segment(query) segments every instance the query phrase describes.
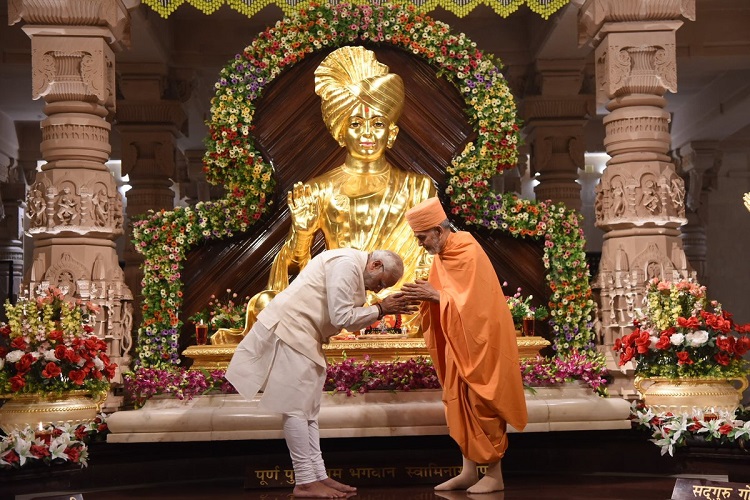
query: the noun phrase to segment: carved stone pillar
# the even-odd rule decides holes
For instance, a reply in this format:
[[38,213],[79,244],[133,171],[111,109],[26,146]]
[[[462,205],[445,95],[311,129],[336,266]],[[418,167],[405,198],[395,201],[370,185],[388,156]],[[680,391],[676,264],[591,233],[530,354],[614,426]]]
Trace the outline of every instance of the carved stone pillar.
[[694,19],[696,0],[588,0],[581,9],[579,16],[579,34],[582,42],[594,43],[598,101],[604,103],[610,112],[604,119],[605,131],[604,145],[611,158],[597,188],[595,207],[596,225],[605,231],[600,268],[594,287],[599,289],[602,332],[605,350],[610,350],[615,339],[632,330],[634,308],[641,306],[647,280],[655,277],[671,280],[691,275],[682,246],[679,227],[686,223],[684,203],[684,185],[667,154],[670,148],[669,115],[665,110],[665,92],[677,92],[676,71],[675,32],[682,24],[681,17]]
[[[187,122],[186,116],[182,108],[182,100],[169,98],[177,92],[165,66],[157,64],[129,64],[119,66],[119,89],[124,98],[118,101],[117,126],[122,142],[122,175],[128,175],[131,189],[127,191],[127,215],[130,219],[135,215],[142,214],[150,210],[173,209],[175,193],[171,188],[176,177],[176,139],[180,137]],[[140,290],[142,256],[135,251],[131,244],[127,244],[125,252],[125,279],[132,289]],[[136,310],[134,314],[137,325],[140,319],[141,295],[135,295]]]
[[129,15],[121,0],[91,0],[76,3],[76,9],[71,9],[68,0],[16,0],[9,3],[9,23],[25,22],[24,31],[31,38],[33,99],[44,98],[46,117],[41,123],[42,137],[40,149],[46,163],[35,177],[26,199],[30,233],[33,239],[33,260],[24,278],[24,287],[32,297],[52,285],[62,288],[67,295],[94,302],[102,307],[94,331],[107,340],[109,357],[121,367],[130,363],[128,352],[132,344],[132,296],[118,263],[114,240],[123,234],[122,198],[106,165],[110,152],[108,115],[114,111],[115,88],[113,47],[119,49],[128,37]]
[[551,200],[555,202],[564,202],[570,209],[581,210],[580,185],[576,182],[578,178],[578,169],[584,168],[585,141],[583,128],[589,116],[594,114],[594,96],[579,95],[584,78],[584,60],[538,60],[536,66],[538,95],[525,96],[523,114],[528,141],[531,145],[531,170],[532,176],[538,173],[539,184],[535,187],[536,199],[541,200]]
[[[15,129],[11,120],[0,116],[0,304],[4,303],[7,298],[13,301],[19,290],[20,284],[20,279],[23,269],[23,209],[22,205],[25,195],[25,183],[17,161],[18,149]],[[4,313],[4,308],[0,308],[0,319],[5,320]]]
[[709,216],[707,198],[709,192],[715,185],[715,178],[721,166],[722,153],[717,148],[719,144],[715,141],[693,141],[679,149],[679,171],[685,181],[687,194],[685,200],[688,225],[682,226],[682,237],[684,249],[688,260],[692,267],[696,271],[698,280],[702,284],[708,286],[709,282],[706,263],[707,247],[706,225]]

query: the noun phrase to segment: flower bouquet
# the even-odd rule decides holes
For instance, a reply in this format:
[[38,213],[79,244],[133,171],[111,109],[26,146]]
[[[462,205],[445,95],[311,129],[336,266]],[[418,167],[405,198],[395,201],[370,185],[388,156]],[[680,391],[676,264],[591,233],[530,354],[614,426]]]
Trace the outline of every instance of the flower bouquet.
[[[531,302],[534,295],[529,295],[525,297],[522,296],[522,289],[520,286],[513,295],[506,298],[514,323],[516,329],[520,331],[523,327],[523,319],[545,320],[549,316],[549,312],[545,306],[533,306]],[[507,282],[503,282],[503,286],[507,286]]]
[[33,394],[45,396],[58,395],[75,389],[96,394],[106,393],[109,389],[109,382],[115,376],[117,364],[111,363],[106,353],[107,344],[94,334],[93,324],[98,307],[90,303],[69,301],[59,289],[52,287],[36,298],[20,297],[16,305],[6,301],[5,307],[8,322],[0,325],[0,397],[4,395]]
[[740,325],[734,322],[730,313],[722,309],[721,304],[707,301],[705,287],[688,280],[669,282],[656,278],[648,282],[646,299],[645,314],[637,321],[633,332],[615,341],[614,349],[620,354],[619,365],[622,366],[631,361],[635,364],[635,374],[644,377],[684,378],[689,377],[720,378],[745,377],[749,371],[748,362],[742,357],[750,348],[750,324]]
[[227,289],[224,298],[218,299],[215,295],[211,295],[210,300],[206,308],[189,317],[189,320],[196,324],[202,323],[207,324],[213,332],[221,328],[232,329],[243,329],[245,325],[245,316],[247,305],[250,300],[250,296],[246,296],[243,301],[238,301],[238,294],[231,291],[231,289]]

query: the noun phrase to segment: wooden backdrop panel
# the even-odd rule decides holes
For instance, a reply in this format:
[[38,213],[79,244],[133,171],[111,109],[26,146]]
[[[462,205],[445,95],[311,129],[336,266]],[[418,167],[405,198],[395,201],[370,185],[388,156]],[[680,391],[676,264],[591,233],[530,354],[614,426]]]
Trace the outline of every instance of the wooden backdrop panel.
[[[256,105],[254,138],[263,157],[273,165],[277,184],[272,212],[247,232],[228,240],[208,242],[190,250],[183,270],[184,294],[183,319],[206,307],[212,294],[221,297],[228,288],[242,296],[251,296],[265,288],[273,259],[282,245],[290,227],[290,218],[285,195],[295,182],[308,180],[341,164],[346,152],[331,137],[322,119],[319,97],[314,93],[314,70],[330,50],[311,55],[276,78],[266,89]],[[433,179],[440,193],[446,188],[445,171],[451,160],[475,134],[465,115],[463,99],[453,84],[437,76],[435,69],[411,53],[392,47],[368,47],[376,52],[378,60],[404,79],[406,93],[404,111],[398,122],[400,130],[393,148],[386,153],[389,162],[400,168],[425,174]],[[509,283],[509,294],[519,286],[539,299],[548,296],[541,257],[542,249],[540,243],[479,231],[476,235],[492,260],[498,275]],[[318,237],[314,246],[315,253],[324,249],[322,238]],[[190,339],[184,334],[181,343],[188,344]],[[187,324],[184,331],[192,331],[192,325]]]

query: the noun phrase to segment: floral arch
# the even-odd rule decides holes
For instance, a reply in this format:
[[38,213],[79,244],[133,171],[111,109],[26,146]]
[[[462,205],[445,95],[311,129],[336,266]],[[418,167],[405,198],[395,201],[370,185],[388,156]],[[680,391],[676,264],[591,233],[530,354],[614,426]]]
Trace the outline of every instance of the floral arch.
[[478,137],[453,159],[446,171],[451,214],[462,217],[464,223],[514,235],[544,240],[544,264],[551,293],[549,305],[554,349],[560,354],[593,348],[593,306],[579,214],[560,205],[532,201],[494,192],[490,186],[490,177],[516,165],[518,156],[519,126],[515,104],[497,60],[481,51],[463,34],[452,34],[449,26],[418,11],[413,5],[354,5],[341,3],[335,6],[313,4],[260,33],[253,42],[222,69],[211,104],[205,168],[209,181],[226,185],[228,196],[221,200],[149,214],[135,223],[133,235],[136,248],[144,255],[143,316],[137,343],[138,367],[159,367],[179,364],[178,339],[181,325],[182,283],[179,275],[188,250],[206,240],[231,237],[248,229],[269,210],[275,188],[273,170],[256,148],[251,134],[256,101],[265,87],[283,71],[313,52],[357,42],[393,45],[423,58],[438,69],[438,74],[452,82],[466,101],[466,113]]

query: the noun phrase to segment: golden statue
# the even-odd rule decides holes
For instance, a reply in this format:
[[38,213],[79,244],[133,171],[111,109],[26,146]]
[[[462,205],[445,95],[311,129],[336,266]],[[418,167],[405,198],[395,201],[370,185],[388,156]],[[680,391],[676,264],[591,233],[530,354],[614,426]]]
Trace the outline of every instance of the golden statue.
[[[323,119],[331,135],[347,152],[344,164],[304,183],[296,183],[287,198],[292,220],[292,227],[279,254],[274,259],[266,291],[262,292],[266,298],[288,287],[290,273],[298,273],[311,258],[311,246],[316,231],[322,231],[327,249],[350,247],[369,252],[376,249],[393,250],[403,257],[405,268],[403,279],[392,288],[398,289],[403,282],[412,281],[430,266],[429,256],[417,243],[405,218],[405,211],[437,193],[429,176],[401,170],[389,164],[385,157],[385,150],[392,147],[399,130],[396,123],[402,112],[404,100],[404,87],[402,79],[376,60],[374,52],[358,46],[345,46],[329,54],[315,71],[315,92],[321,97]],[[211,338],[212,344],[238,343],[252,324],[246,324],[243,333],[219,332]],[[415,315],[402,321],[411,337],[418,334]],[[370,296],[371,303],[380,299]]]

